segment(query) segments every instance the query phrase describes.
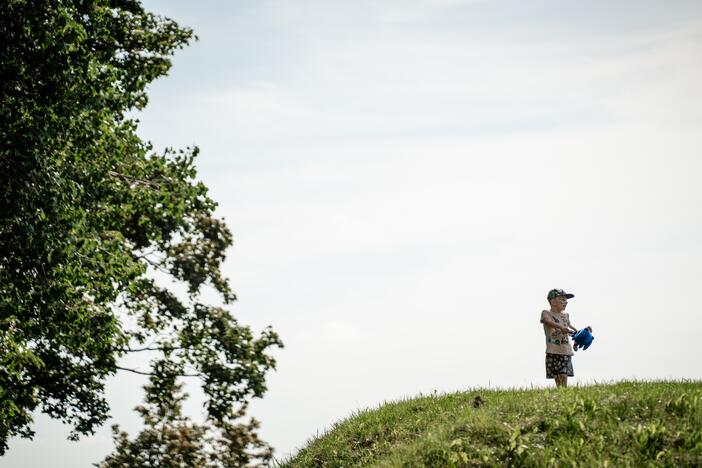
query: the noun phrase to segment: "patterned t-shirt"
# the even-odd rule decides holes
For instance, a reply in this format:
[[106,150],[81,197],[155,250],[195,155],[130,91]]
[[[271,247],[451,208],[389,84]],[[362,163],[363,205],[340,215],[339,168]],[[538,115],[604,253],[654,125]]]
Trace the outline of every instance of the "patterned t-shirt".
[[544,318],[547,318],[553,322],[567,328],[570,324],[568,313],[555,313],[544,309],[541,314],[541,322],[543,325],[546,341],[546,353],[565,355],[574,355],[569,339],[569,334],[544,323]]

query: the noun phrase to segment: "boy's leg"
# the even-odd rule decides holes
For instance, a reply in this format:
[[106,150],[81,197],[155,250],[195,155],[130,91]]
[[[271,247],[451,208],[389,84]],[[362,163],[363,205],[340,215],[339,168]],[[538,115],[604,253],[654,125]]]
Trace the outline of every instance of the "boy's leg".
[[562,387],[560,386],[566,387],[567,385],[567,374],[558,374],[554,379],[557,387]]

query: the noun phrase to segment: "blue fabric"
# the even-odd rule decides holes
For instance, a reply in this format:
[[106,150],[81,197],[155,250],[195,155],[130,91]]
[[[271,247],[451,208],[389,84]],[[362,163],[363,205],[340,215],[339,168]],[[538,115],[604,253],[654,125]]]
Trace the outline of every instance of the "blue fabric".
[[585,328],[571,335],[575,343],[577,348],[581,348],[584,350],[588,349],[594,339],[594,337],[587,328]]

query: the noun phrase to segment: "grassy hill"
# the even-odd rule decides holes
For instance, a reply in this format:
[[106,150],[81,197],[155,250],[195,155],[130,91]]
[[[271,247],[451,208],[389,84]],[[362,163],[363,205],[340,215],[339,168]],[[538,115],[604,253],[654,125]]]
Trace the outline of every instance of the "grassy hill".
[[702,381],[666,381],[662,382],[627,382],[562,389],[506,390],[479,389],[447,395],[428,396],[385,404],[377,409],[363,411],[337,424],[325,434],[311,441],[292,458],[281,462],[281,467],[338,467],[361,466],[404,467],[523,466],[648,466],[702,466]]

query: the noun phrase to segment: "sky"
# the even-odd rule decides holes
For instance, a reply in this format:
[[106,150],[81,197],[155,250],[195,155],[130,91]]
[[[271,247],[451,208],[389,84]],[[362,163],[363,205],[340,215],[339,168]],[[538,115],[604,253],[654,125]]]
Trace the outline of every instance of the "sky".
[[[193,28],[200,40],[175,54],[170,74],[149,86],[150,104],[139,116],[139,134],[157,148],[199,145],[199,178],[206,183],[236,238],[224,268],[239,299],[232,309],[238,320],[258,331],[270,325],[280,334],[286,348],[275,351],[277,370],[267,375],[268,391],[248,412],[261,422],[260,434],[282,459],[357,411],[413,396],[474,389],[554,386],[545,379],[543,330],[539,318],[548,290],[559,287],[575,294],[567,309],[575,327],[593,326],[595,343],[574,357],[574,385],[630,379],[702,379],[702,363],[696,341],[702,318],[695,296],[702,284],[702,106],[702,3],[693,1],[354,0],[146,1],[145,7]],[[116,423],[135,435],[141,421],[132,410],[142,399],[140,376],[119,374],[107,384],[113,419],[94,436],[67,442],[68,428],[37,414],[34,441],[13,439],[1,467],[86,467],[103,459],[113,447],[108,425]],[[199,419],[203,397],[191,384],[187,413]]]

